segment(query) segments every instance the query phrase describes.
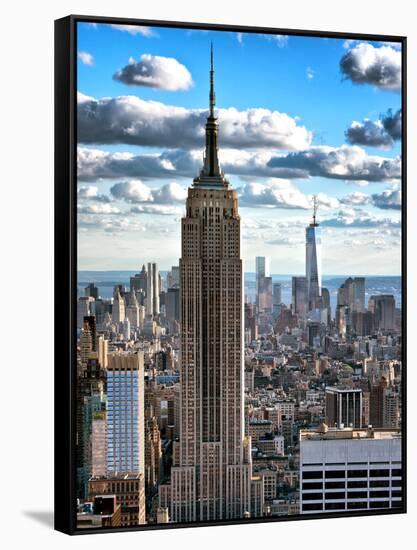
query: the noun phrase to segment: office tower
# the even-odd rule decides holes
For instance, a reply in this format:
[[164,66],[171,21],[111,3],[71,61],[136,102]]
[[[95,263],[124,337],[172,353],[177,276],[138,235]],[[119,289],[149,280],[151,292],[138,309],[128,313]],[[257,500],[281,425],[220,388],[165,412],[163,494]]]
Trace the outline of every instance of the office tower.
[[314,309],[320,306],[321,290],[322,285],[321,264],[321,229],[316,221],[317,207],[316,199],[314,196],[313,220],[306,229],[306,272],[307,294],[307,300],[308,310]]
[[320,333],[321,325],[319,322],[313,321],[309,321],[307,325],[308,345],[313,348],[319,348],[321,344],[321,340]]
[[358,336],[368,336],[372,334],[374,330],[374,314],[369,311],[358,312],[357,310],[352,313],[352,329],[354,333]]
[[365,312],[365,277],[353,277],[355,278],[348,277],[338,290],[337,301],[338,305],[349,307],[351,312]]
[[144,363],[143,352],[136,353],[109,353],[108,358],[107,379],[107,475],[144,474]]
[[376,328],[382,331],[391,331],[395,330],[395,300],[393,295],[374,295],[370,297],[368,305],[369,310],[375,315],[375,324]]
[[105,336],[99,336],[97,339],[97,348],[98,358],[99,362],[103,369],[107,369],[107,364],[108,344],[108,340],[103,337]]
[[322,424],[318,430],[300,430],[300,514],[323,512],[339,512],[355,510],[372,510],[402,507],[401,431],[397,430],[351,429],[353,428],[335,429]]
[[274,283],[273,286],[273,305],[280,305],[282,302],[282,287],[280,283]]
[[322,287],[322,301],[321,301],[323,309],[327,310],[327,324],[330,324],[331,318],[330,294],[328,289],[324,287]]
[[139,305],[136,297],[136,293],[133,289],[130,294],[129,300],[129,304],[126,308],[126,317],[129,321],[132,328],[137,328],[141,326],[140,319],[140,314]]
[[99,290],[95,284],[93,283],[91,283],[85,287],[85,296],[94,298],[94,300],[98,300],[99,298]]
[[125,317],[125,301],[120,292],[120,288],[117,286],[114,292],[112,308],[112,322],[118,325],[124,321]]
[[80,329],[83,327],[84,321],[84,317],[94,315],[95,311],[95,301],[93,297],[89,296],[83,296],[78,299],[77,304],[77,328]]
[[180,317],[180,293],[179,288],[169,288],[165,296],[165,313],[170,333],[175,333],[178,329],[178,325]]
[[211,53],[210,90],[210,108],[205,130],[206,142],[203,167],[189,189],[186,204],[186,215],[182,220],[182,253],[180,261],[181,317],[180,378],[181,382],[180,405],[180,442],[174,442],[173,461],[170,486],[160,488],[160,506],[165,507],[169,502],[171,522],[182,522],[241,518],[251,513],[251,468],[250,445],[244,438],[243,401],[243,278],[240,254],[240,222],[237,191],[232,190],[219,165],[218,154],[218,126],[214,111],[214,81],[213,58]]
[[327,387],[325,392],[326,396],[325,408],[326,422],[330,427],[344,427],[362,428],[362,390],[358,389],[331,387]]
[[146,314],[154,317],[160,314],[160,310],[159,302],[160,286],[160,278],[157,263],[148,263],[147,281],[146,298]]
[[141,291],[146,292],[147,290],[147,274],[146,269],[144,264],[141,271],[130,278],[130,291]]
[[387,387],[387,380],[383,377],[379,382],[371,387],[370,398],[370,422],[371,426],[375,428],[379,428],[383,427],[384,421],[384,397],[385,391]]
[[307,277],[302,277],[297,276],[292,278],[292,312],[298,316],[302,318],[305,316],[307,309]]
[[172,266],[170,272],[168,272],[167,281],[167,287],[168,289],[173,288],[179,288],[179,276],[180,278],[179,271],[179,266]]
[[269,273],[269,258],[263,257],[256,257],[256,302],[259,312],[264,313],[262,312],[271,313],[272,311],[272,279]]

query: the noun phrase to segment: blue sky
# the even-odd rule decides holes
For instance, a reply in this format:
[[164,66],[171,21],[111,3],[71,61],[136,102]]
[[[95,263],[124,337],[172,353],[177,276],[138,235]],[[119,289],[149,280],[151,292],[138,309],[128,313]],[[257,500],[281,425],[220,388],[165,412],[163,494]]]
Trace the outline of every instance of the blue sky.
[[[178,263],[180,219],[184,200],[182,190],[190,185],[204,147],[200,123],[195,121],[207,107],[210,42],[214,45],[216,99],[220,131],[220,159],[231,183],[239,191],[242,222],[242,254],[248,271],[253,269],[254,255],[270,255],[272,272],[301,274],[304,269],[304,229],[310,218],[309,206],[313,194],[319,194],[319,217],[323,223],[323,272],[334,274],[400,274],[400,202],[399,179],[401,144],[398,133],[399,110],[401,106],[399,52],[398,45],[313,37],[279,37],[231,32],[154,28],[116,28],[107,24],[90,25],[78,23],[78,90],[83,95],[80,103],[79,230],[79,269],[133,269],[146,260],[157,260],[163,269]],[[152,168],[135,170],[132,159],[151,162],[169,159],[169,171],[152,172]],[[174,136],[189,132],[191,137],[185,144]],[[152,72],[152,82],[143,80],[143,70]],[[178,158],[185,155],[188,163],[180,166]]]

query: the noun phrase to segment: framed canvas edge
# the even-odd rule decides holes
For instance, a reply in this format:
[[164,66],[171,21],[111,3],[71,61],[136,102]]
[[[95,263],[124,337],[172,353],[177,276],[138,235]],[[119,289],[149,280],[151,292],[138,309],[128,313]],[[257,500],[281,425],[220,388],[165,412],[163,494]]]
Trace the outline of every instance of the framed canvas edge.
[[[407,307],[406,299],[407,285],[407,204],[407,36],[392,35],[250,26],[228,24],[206,23],[81,15],[70,15],[55,20],[54,47],[54,111],[55,115],[54,136],[55,147],[54,162],[54,402],[54,530],[71,535],[141,531],[295,521],[405,514],[407,510],[407,353],[406,349]],[[76,99],[77,23],[83,22],[142,25],[159,27],[270,34],[282,34],[298,36],[396,42],[401,44],[402,62],[401,102],[402,106],[401,225],[402,353],[402,393],[404,398],[402,406],[402,440],[403,498],[401,507],[381,510],[351,511],[243,519],[185,523],[153,524],[129,527],[76,529],[75,489],[76,481],[75,452],[76,342],[77,248],[77,165]]]

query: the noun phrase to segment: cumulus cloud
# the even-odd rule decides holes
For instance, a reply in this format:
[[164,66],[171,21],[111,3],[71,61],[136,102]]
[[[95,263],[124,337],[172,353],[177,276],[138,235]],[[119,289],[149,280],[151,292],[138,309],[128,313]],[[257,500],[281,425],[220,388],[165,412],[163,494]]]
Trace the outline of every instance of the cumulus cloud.
[[193,84],[192,76],[188,69],[174,58],[159,56],[155,56],[147,53],[142,55],[139,61],[130,58],[128,64],[116,73],[113,78],[128,85],[135,86],[143,86],[156,88],[170,91],[187,90],[191,88]]
[[372,197],[373,205],[381,209],[388,209],[401,210],[401,188],[397,185],[385,190],[379,194],[373,194]]
[[186,189],[175,182],[168,183],[159,188],[152,188],[148,186],[140,180],[130,180],[117,183],[111,187],[110,192],[115,199],[123,200],[129,203],[137,204],[138,203],[153,203],[161,205],[170,205],[173,203],[184,203],[187,193]]
[[168,206],[162,205],[146,204],[144,205],[135,206],[131,208],[130,212],[134,214],[149,214],[170,215],[179,215],[182,213],[182,209],[178,207]]
[[[142,153],[137,155],[122,152],[112,153],[97,149],[78,147],[78,177],[80,181],[94,181],[102,178],[106,179],[127,178],[172,178],[172,176],[193,178],[200,172],[203,161],[203,149],[186,151],[173,149],[158,153]],[[220,149],[219,154],[221,165],[226,174],[245,176],[289,178],[306,178],[310,175],[306,170],[291,168],[269,167],[268,163],[272,155],[266,151],[258,152],[253,152],[241,150]]]
[[370,201],[370,197],[368,194],[360,192],[354,192],[340,199],[340,203],[351,206],[361,206],[369,203]]
[[372,121],[366,118],[363,122],[353,121],[350,127],[346,132],[347,141],[351,144],[370,146],[386,149],[392,148],[395,140],[401,139],[401,131],[402,119],[401,108],[394,114],[391,109],[377,121]]
[[341,58],[340,65],[340,69],[345,78],[350,80],[356,84],[370,84],[382,90],[400,91],[401,87],[401,52],[389,45],[384,45],[380,47],[376,47],[368,43],[361,43],[356,45],[351,49]]
[[369,182],[391,180],[401,177],[401,161],[399,157],[392,159],[375,156],[369,156],[361,147],[344,145],[338,148],[327,146],[315,146],[305,151],[291,153],[287,155],[274,157],[268,162],[268,166],[300,170],[305,170],[309,175],[350,181]]
[[106,195],[98,193],[98,187],[89,185],[91,186],[83,186],[79,187],[77,195],[79,199],[85,199],[93,201],[108,203],[112,199]]
[[[311,209],[313,200],[312,195],[306,195],[303,193],[289,181],[280,179],[270,178],[266,183],[252,182],[246,183],[239,191],[239,201],[241,206],[293,209]],[[339,201],[320,192],[317,196],[317,201],[319,205],[325,208],[335,208],[339,207]]]
[[[284,179],[306,179],[315,176],[351,181],[357,184],[366,185],[371,181],[387,181],[398,179],[401,174],[401,158],[392,159],[376,156],[368,156],[364,150],[357,146],[344,146],[337,148],[318,146],[303,152],[277,156],[265,151],[255,152],[231,149],[221,149],[219,154],[222,169],[228,174],[242,177],[272,177]],[[111,153],[100,150],[80,147],[78,151],[78,176],[80,181],[93,181],[103,178],[113,179],[120,178],[150,178],[195,177],[201,169],[203,158],[201,149],[188,151],[172,149],[161,153],[144,154],[120,153]]]
[[390,227],[397,228],[401,226],[400,220],[388,218],[380,218],[376,216],[367,214],[361,210],[350,208],[344,208],[346,209],[341,209],[335,217],[322,220],[320,223],[323,227],[348,228],[377,228]]
[[[207,110],[191,109],[169,105],[155,101],[146,101],[135,96],[95,99],[79,93],[78,100],[78,142],[83,143],[116,143],[173,148],[184,148],[203,147]],[[252,148],[274,147],[278,149],[295,151],[304,149],[310,146],[313,134],[305,127],[298,124],[298,120],[285,113],[262,108],[252,108],[242,111],[232,108],[217,110],[220,126],[220,134],[219,139],[221,147]]]
[[79,53],[78,51],[78,60],[79,58],[81,62],[86,65],[91,66],[94,64],[94,59],[93,55],[89,53],[84,51],[80,51]]
[[84,214],[121,214],[121,210],[115,207],[110,204],[104,203],[106,204],[92,204],[84,205],[78,204],[78,212]]

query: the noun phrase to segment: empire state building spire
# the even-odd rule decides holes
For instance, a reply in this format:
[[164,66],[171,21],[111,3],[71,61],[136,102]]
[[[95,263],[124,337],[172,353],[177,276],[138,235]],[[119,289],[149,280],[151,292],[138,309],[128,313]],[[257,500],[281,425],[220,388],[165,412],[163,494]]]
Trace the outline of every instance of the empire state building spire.
[[206,143],[203,161],[203,166],[198,177],[194,178],[194,185],[203,186],[208,188],[221,186],[228,187],[229,183],[226,179],[223,172],[220,168],[218,157],[218,123],[214,113],[215,103],[214,76],[214,63],[213,46],[211,43],[210,60],[210,80],[209,103],[209,113],[206,124],[205,133]]

